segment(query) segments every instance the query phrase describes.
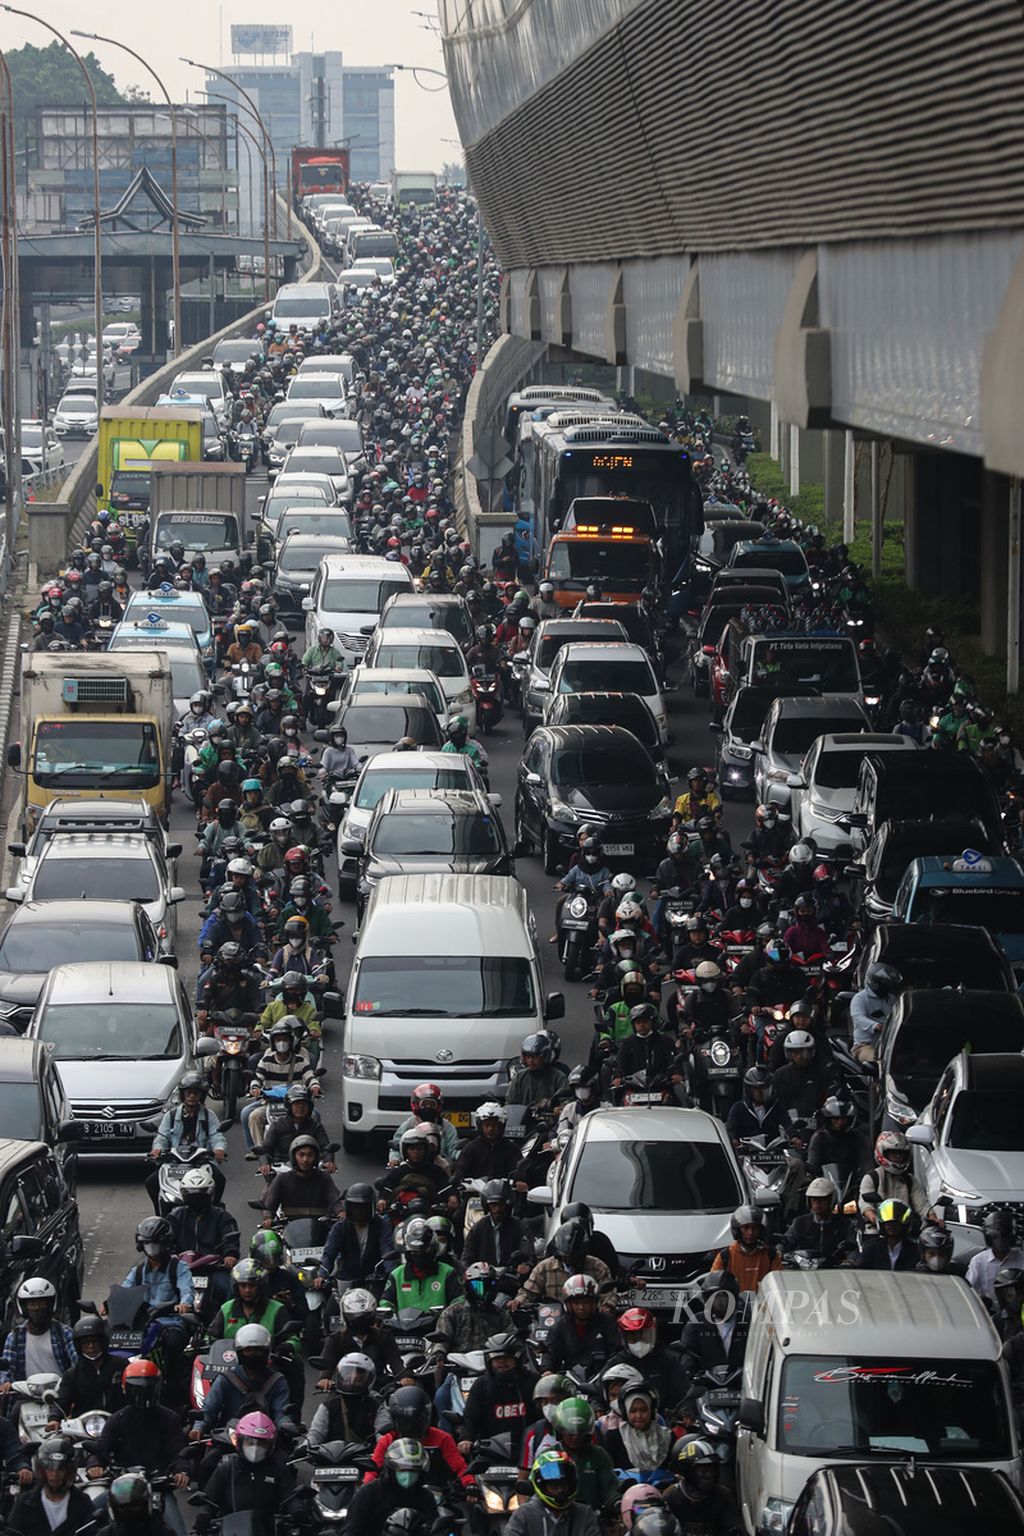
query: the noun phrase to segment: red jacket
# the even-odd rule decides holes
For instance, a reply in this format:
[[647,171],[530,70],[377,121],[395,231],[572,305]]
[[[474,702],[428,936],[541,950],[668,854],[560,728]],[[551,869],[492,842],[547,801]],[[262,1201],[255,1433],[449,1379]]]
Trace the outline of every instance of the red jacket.
[[[428,1429],[421,1442],[426,1450],[439,1452],[450,1472],[465,1485],[474,1485],[475,1481],[458,1449],[455,1441],[451,1435],[432,1426]],[[396,1437],[392,1432],[379,1437],[371,1458],[377,1470],[367,1472],[363,1482],[373,1482],[383,1467],[385,1453]]]

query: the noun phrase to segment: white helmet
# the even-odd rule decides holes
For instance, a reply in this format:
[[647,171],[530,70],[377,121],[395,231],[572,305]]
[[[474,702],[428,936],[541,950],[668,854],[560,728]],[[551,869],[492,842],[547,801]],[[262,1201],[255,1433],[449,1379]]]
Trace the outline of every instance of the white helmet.
[[19,1287],[17,1293],[17,1299],[19,1303],[34,1300],[56,1300],[57,1293],[54,1285],[44,1277],[37,1276],[26,1279]]
[[623,871],[613,877],[611,884],[611,890],[615,897],[620,899],[636,889],[636,882],[633,876]]
[[643,918],[643,910],[638,903],[627,897],[617,908],[615,914],[615,919],[617,923],[625,925],[631,922],[637,922]]
[[487,1101],[478,1107],[474,1113],[474,1121],[478,1128],[483,1120],[490,1119],[499,1120],[503,1125],[507,1123],[507,1112],[505,1106],[495,1101]]
[[789,850],[788,857],[789,862],[794,865],[802,865],[810,863],[814,857],[814,851],[806,842],[798,842]]
[[187,1170],[181,1180],[180,1187],[183,1194],[193,1193],[212,1194],[215,1188],[215,1179],[211,1169],[206,1163]]
[[271,1336],[269,1332],[263,1325],[250,1323],[242,1326],[235,1335],[234,1342],[236,1353],[240,1353],[246,1350],[260,1349],[269,1351],[271,1346]]

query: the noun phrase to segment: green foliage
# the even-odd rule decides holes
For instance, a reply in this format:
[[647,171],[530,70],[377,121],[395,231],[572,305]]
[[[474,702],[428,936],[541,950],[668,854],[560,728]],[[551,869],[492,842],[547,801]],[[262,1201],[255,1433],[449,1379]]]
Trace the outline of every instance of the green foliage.
[[746,467],[752,483],[765,498],[777,500],[785,505],[793,515],[805,522],[815,524],[831,543],[832,539],[831,526],[826,526],[824,519],[824,487],[822,483],[810,482],[803,484],[800,491],[794,496],[789,493],[788,484],[777,462],[767,453],[748,454]]
[[[43,48],[31,44],[6,52],[13,85],[15,121],[20,124],[39,107],[78,107],[88,95],[81,72],[73,56],[56,39]],[[113,77],[102,68],[92,51],[82,56],[95,88],[98,106],[120,105],[127,99],[117,87]]]

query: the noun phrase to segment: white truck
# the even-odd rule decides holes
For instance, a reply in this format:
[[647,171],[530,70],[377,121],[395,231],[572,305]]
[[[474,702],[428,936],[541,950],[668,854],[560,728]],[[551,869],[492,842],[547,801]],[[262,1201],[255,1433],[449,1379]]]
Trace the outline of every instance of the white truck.
[[432,203],[436,200],[438,177],[434,172],[402,172],[397,170],[392,172],[392,193],[394,205],[398,208],[413,203],[422,205]]

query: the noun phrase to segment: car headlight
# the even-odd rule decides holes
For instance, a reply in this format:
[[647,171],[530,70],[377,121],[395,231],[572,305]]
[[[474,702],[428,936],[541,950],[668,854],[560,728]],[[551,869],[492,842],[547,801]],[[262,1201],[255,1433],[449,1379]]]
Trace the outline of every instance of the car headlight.
[[663,797],[662,799],[649,813],[650,819],[660,819],[673,815],[673,807],[671,802],[667,797]]
[[786,1530],[790,1515],[794,1507],[793,1502],[777,1498],[769,1498],[761,1510],[758,1522],[758,1531],[767,1536],[771,1533],[782,1533]]
[[574,808],[564,803],[558,802],[552,806],[552,815],[555,819],[573,823],[577,822],[583,819],[581,813]]
[[343,1058],[343,1074],[348,1077],[365,1080],[379,1080],[381,1075],[381,1062],[377,1058],[361,1055],[346,1054]]

